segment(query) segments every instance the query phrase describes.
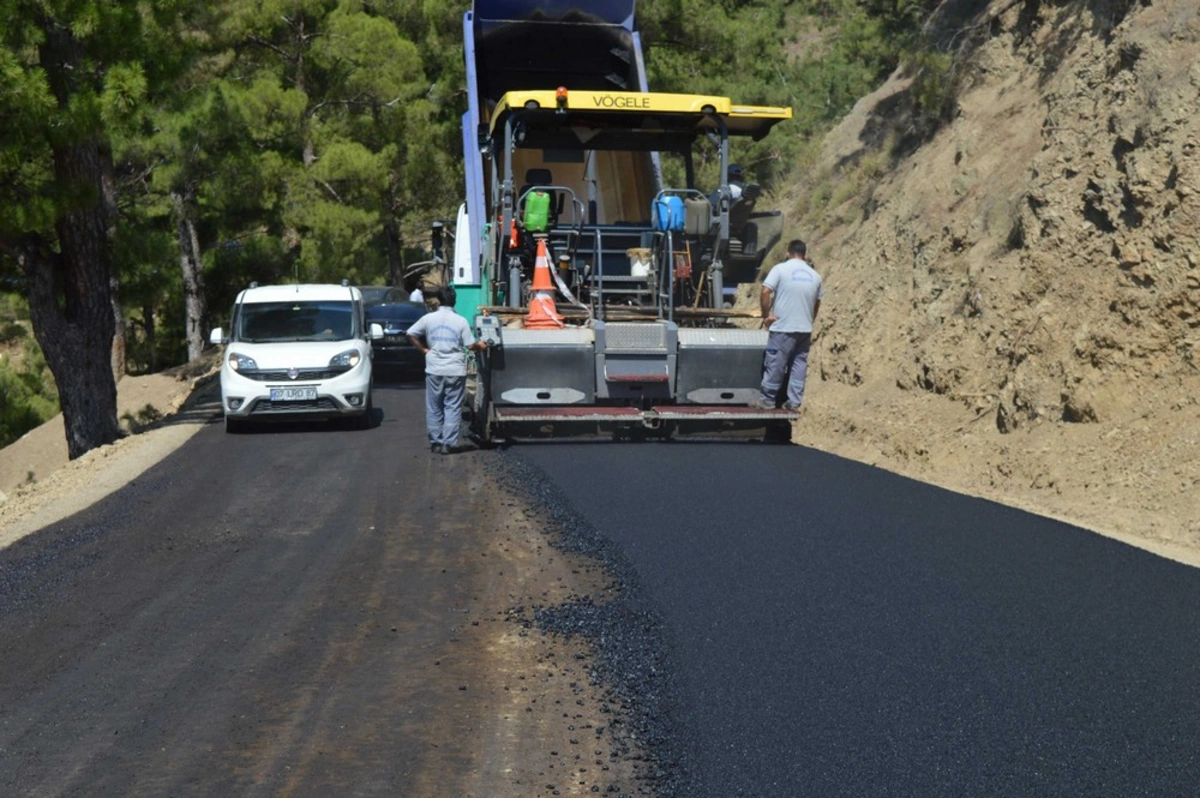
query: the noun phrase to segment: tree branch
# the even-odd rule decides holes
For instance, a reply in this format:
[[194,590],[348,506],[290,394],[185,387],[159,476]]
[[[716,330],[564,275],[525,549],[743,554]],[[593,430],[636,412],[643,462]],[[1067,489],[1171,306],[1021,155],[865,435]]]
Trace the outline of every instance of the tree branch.
[[249,37],[246,42],[272,51],[281,56],[284,60],[290,64],[296,62],[296,56],[283,48],[270,42],[257,37]]
[[334,200],[340,204],[344,202],[343,201],[336,191],[327,181],[320,179],[316,179],[314,178],[317,183],[324,188],[331,195]]

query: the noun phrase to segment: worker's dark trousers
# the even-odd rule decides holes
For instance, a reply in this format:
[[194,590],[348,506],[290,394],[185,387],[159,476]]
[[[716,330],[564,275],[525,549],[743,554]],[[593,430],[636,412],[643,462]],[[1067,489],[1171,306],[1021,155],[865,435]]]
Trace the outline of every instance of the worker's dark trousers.
[[446,376],[426,374],[426,410],[428,435],[430,444],[441,444],[452,447],[456,445],[460,428],[466,376]]
[[770,332],[764,360],[763,380],[761,385],[762,401],[768,404],[777,404],[779,391],[783,383],[785,374],[788,374],[786,405],[790,408],[799,408],[805,387],[808,356],[811,344],[812,333]]

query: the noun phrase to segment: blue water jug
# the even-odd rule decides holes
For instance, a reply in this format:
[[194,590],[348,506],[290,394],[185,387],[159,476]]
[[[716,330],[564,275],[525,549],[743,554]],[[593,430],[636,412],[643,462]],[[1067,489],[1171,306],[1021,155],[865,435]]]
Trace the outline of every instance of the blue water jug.
[[665,196],[655,199],[652,208],[652,225],[655,230],[662,231],[683,231],[685,222],[684,203],[682,198],[678,196]]

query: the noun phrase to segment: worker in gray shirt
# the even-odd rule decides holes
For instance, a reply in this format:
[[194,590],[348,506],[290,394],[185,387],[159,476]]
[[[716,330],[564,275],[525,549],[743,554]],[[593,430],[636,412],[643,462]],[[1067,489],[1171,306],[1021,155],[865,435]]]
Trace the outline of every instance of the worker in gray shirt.
[[468,322],[454,311],[456,292],[452,286],[444,286],[437,290],[438,308],[423,316],[410,327],[407,334],[411,342],[426,356],[426,420],[431,453],[450,454],[455,450],[459,433],[466,378],[466,350],[486,350],[486,343],[475,339]]
[[770,331],[765,356],[760,400],[757,405],[764,408],[778,408],[780,401],[779,392],[786,374],[791,374],[788,378],[785,407],[790,410],[797,410],[801,403],[806,381],[807,363],[814,323],[823,297],[822,277],[806,262],[806,243],[798,239],[789,242],[787,251],[789,259],[774,266],[764,280],[760,296],[763,325]]

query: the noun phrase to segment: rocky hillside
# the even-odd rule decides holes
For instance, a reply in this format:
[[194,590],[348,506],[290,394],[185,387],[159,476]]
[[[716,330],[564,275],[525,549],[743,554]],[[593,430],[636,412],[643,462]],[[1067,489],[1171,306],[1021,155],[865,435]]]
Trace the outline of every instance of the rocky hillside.
[[922,134],[908,77],[900,73],[860,105],[827,140],[808,177],[782,198],[791,234],[808,240],[815,265],[826,279],[826,297],[814,346],[813,369],[798,437],[801,442],[944,485],[1160,546],[1200,549],[1200,108],[1200,6],[1193,0],[1003,2],[974,3],[972,13],[951,23],[949,6],[939,20],[960,48],[953,74],[958,87],[952,118],[935,132]]

